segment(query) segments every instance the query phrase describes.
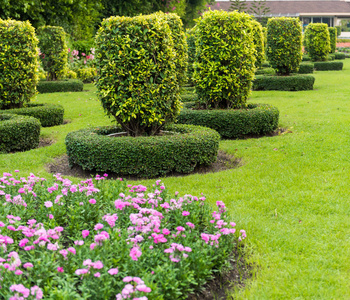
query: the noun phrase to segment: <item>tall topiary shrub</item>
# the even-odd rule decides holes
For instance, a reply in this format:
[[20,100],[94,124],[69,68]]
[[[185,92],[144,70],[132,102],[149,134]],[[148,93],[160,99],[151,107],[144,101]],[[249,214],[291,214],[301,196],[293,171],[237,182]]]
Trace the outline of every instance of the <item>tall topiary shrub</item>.
[[56,80],[64,75],[66,71],[68,60],[68,49],[66,43],[66,35],[62,27],[54,26],[43,26],[38,29],[39,44],[41,61],[44,69],[48,74],[47,80]]
[[335,53],[337,41],[337,28],[333,27],[329,27],[328,29],[330,37],[330,53]]
[[24,103],[29,102],[32,97],[36,94],[36,86],[38,81],[38,77],[36,73],[38,66],[38,52],[37,47],[38,41],[35,35],[35,30],[28,21],[22,22],[11,20],[4,21],[0,19],[0,109],[9,109],[22,107]]
[[262,25],[258,22],[254,20],[252,20],[253,29],[252,34],[253,32],[253,41],[255,46],[256,54],[255,52],[256,61],[255,65],[257,68],[260,67],[265,60],[264,35]]
[[203,17],[198,20],[196,30],[196,58],[194,78],[196,83],[196,90],[198,97],[207,107],[222,108],[239,108],[245,105],[251,89],[251,83],[254,76],[256,59],[252,33],[253,27],[251,17],[246,13],[217,11],[208,11],[204,13]]
[[196,52],[195,43],[195,28],[194,28],[187,30],[186,35],[188,54],[188,61],[187,74],[188,82],[191,84],[193,84],[193,78],[195,57],[195,50]]
[[329,53],[331,49],[330,46],[330,35],[328,29],[328,25],[320,23],[310,23],[306,28],[304,35],[306,49],[312,61],[326,61]]
[[156,14],[144,16],[131,17],[111,17],[103,21],[96,37],[96,55],[99,74],[97,85],[99,97],[107,114],[113,116],[122,127],[129,135],[136,136],[147,134],[152,135],[157,133],[166,122],[174,120],[180,109],[179,92],[176,70],[174,44],[171,31],[166,19]]
[[277,74],[282,75],[288,75],[293,72],[297,72],[299,68],[299,65],[302,59],[302,28],[299,19],[293,18],[280,17],[278,18],[270,18],[267,25],[267,56],[271,66],[276,70]]

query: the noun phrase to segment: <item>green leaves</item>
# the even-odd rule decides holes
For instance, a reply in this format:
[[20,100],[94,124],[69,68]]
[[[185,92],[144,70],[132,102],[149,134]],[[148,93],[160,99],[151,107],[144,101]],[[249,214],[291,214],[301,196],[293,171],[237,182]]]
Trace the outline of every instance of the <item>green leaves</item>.
[[311,58],[312,61],[325,61],[328,59],[328,55],[331,50],[330,43],[330,35],[328,29],[328,25],[321,23],[310,23],[306,28],[304,36],[305,43],[305,47],[307,52]]

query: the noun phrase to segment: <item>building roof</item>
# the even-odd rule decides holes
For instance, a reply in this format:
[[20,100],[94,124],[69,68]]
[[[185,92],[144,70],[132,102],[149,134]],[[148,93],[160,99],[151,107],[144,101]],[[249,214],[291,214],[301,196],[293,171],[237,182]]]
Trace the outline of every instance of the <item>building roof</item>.
[[[277,16],[327,16],[350,17],[350,3],[343,1],[302,1],[299,0],[295,1],[268,1],[264,2],[266,7],[270,8],[270,13],[269,11],[268,17]],[[218,1],[210,7],[214,10],[220,9],[228,11],[230,7],[231,3],[228,1]],[[254,2],[252,1],[246,1],[247,5],[247,10]]]

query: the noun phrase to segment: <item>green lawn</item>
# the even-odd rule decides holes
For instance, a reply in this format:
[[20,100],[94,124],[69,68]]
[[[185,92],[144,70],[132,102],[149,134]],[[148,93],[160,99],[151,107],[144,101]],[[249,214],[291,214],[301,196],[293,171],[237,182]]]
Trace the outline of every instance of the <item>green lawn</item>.
[[[255,275],[247,284],[245,288],[234,292],[236,298],[249,299],[350,299],[350,263],[350,212],[349,171],[350,167],[349,148],[350,92],[350,59],[345,61],[343,72],[316,72],[315,90],[302,92],[254,92],[248,101],[272,104],[280,109],[280,125],[291,129],[292,132],[279,136],[245,140],[221,141],[220,149],[242,158],[244,165],[239,168],[212,174],[164,178],[165,185],[173,191],[177,190],[181,193],[199,194],[203,192],[212,203],[220,199],[226,203],[238,227],[246,229],[247,233],[246,248],[251,254],[249,260],[257,264]],[[85,85],[86,92],[74,93],[46,94],[37,96],[37,102],[60,103],[65,107],[65,118],[72,122],[62,126],[42,129],[42,135],[57,140],[52,146],[33,150],[24,153],[6,154],[0,155],[0,172],[18,169],[25,173],[31,172],[49,177],[44,168],[52,159],[65,153],[64,138],[67,133],[77,129],[111,123],[110,119],[105,117],[92,85]]]

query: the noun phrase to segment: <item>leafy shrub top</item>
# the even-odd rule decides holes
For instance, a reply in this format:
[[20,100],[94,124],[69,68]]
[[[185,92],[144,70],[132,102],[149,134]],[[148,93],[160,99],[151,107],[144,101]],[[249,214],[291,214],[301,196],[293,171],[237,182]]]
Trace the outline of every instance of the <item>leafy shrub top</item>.
[[265,60],[265,53],[264,38],[264,34],[262,25],[258,22],[254,20],[252,20],[253,30],[253,39],[255,47],[256,53],[256,61],[255,65],[258,69],[262,64]]
[[293,72],[297,72],[302,58],[302,28],[299,19],[293,18],[280,17],[278,18],[272,18],[268,20],[267,29],[267,56],[271,66],[280,74],[287,75]]
[[331,47],[330,53],[335,53],[337,41],[337,28],[333,27],[329,27],[328,29],[330,37],[330,49]]
[[199,98],[209,106],[217,108],[238,108],[245,105],[251,89],[251,82],[254,76],[256,56],[255,47],[253,41],[252,29],[253,31],[252,19],[247,13],[217,11],[208,11],[204,13],[203,17],[198,20],[196,28],[196,58],[194,78],[196,83],[196,90]]
[[328,29],[328,25],[321,23],[310,23],[306,28],[304,35],[306,49],[312,61],[326,61],[328,57],[329,52],[331,51],[330,42],[330,35]]
[[194,27],[186,31],[187,40],[188,58],[188,73],[187,71],[188,82],[192,84],[193,83],[193,79],[192,79],[194,71],[195,54],[196,50],[195,45],[195,27]]
[[111,17],[103,21],[96,37],[96,45],[97,63],[99,70],[99,77],[97,82],[98,94],[104,108],[107,113],[115,118],[120,125],[131,135],[136,136],[146,134],[152,135],[158,132],[165,123],[174,120],[180,109],[179,90],[176,73],[174,44],[170,28],[165,18],[153,13],[153,15],[131,17]]
[[24,22],[9,20],[5,21],[0,19],[0,109],[15,108],[21,107],[24,103],[29,102],[32,97],[36,94],[36,86],[38,81],[38,77],[36,73],[38,66],[38,48],[37,50],[38,41],[35,35],[35,30],[28,21]]

